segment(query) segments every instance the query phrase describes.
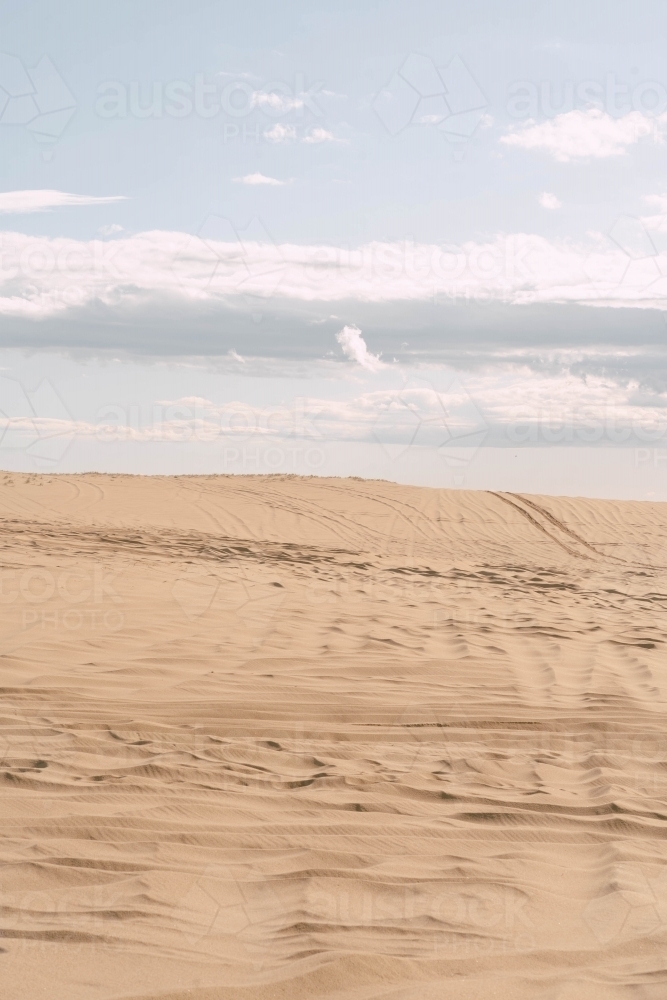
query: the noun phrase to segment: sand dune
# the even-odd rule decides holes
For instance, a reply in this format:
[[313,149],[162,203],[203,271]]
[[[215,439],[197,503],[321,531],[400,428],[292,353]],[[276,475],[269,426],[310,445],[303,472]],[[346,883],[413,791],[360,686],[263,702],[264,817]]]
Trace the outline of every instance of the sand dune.
[[284,477],[0,476],[2,837],[0,868],[2,994],[15,1000],[288,1000],[322,996],[331,1000],[529,1000],[657,1000],[667,995],[667,657],[667,505],[411,488],[383,482]]

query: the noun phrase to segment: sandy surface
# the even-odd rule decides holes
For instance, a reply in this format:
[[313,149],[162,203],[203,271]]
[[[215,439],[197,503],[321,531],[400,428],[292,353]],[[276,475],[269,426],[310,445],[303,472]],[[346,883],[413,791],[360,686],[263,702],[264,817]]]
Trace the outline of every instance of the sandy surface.
[[2,840],[0,844],[1,982],[10,1000],[303,1000],[312,996],[341,1000],[529,1000],[660,1000],[667,995],[667,657],[667,505],[419,489],[371,481],[251,477],[0,476]]

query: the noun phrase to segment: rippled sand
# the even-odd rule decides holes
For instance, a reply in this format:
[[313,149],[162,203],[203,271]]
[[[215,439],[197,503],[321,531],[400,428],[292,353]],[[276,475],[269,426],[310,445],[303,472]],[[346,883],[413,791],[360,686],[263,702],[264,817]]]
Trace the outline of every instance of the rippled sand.
[[334,1000],[581,1000],[657,1000],[667,996],[667,615],[667,505],[423,489],[372,481],[283,477],[0,476],[2,841],[0,847],[1,982],[11,1000],[298,1000],[321,996]]

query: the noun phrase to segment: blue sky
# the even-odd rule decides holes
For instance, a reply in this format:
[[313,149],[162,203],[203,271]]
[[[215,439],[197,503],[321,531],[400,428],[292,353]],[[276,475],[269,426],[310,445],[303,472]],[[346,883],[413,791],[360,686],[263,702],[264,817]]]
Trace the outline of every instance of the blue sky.
[[[665,359],[667,284],[667,84],[663,48],[667,11],[661,3],[280,3],[159,2],[33,3],[4,3],[0,12],[0,409],[4,415],[0,460],[5,467],[142,471],[291,471],[367,475],[447,486],[467,485],[667,499],[667,366]],[[259,465],[249,470],[247,448],[253,446]]]

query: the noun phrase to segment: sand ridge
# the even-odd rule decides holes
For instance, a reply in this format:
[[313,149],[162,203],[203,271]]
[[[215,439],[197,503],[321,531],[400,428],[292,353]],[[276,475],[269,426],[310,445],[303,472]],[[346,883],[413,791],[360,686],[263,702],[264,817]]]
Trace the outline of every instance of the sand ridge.
[[2,838],[0,876],[3,981],[20,1000],[227,1000],[312,997],[340,1000],[442,998],[657,998],[667,989],[666,707],[667,505],[414,488],[386,482],[280,476],[41,476],[0,473]]

